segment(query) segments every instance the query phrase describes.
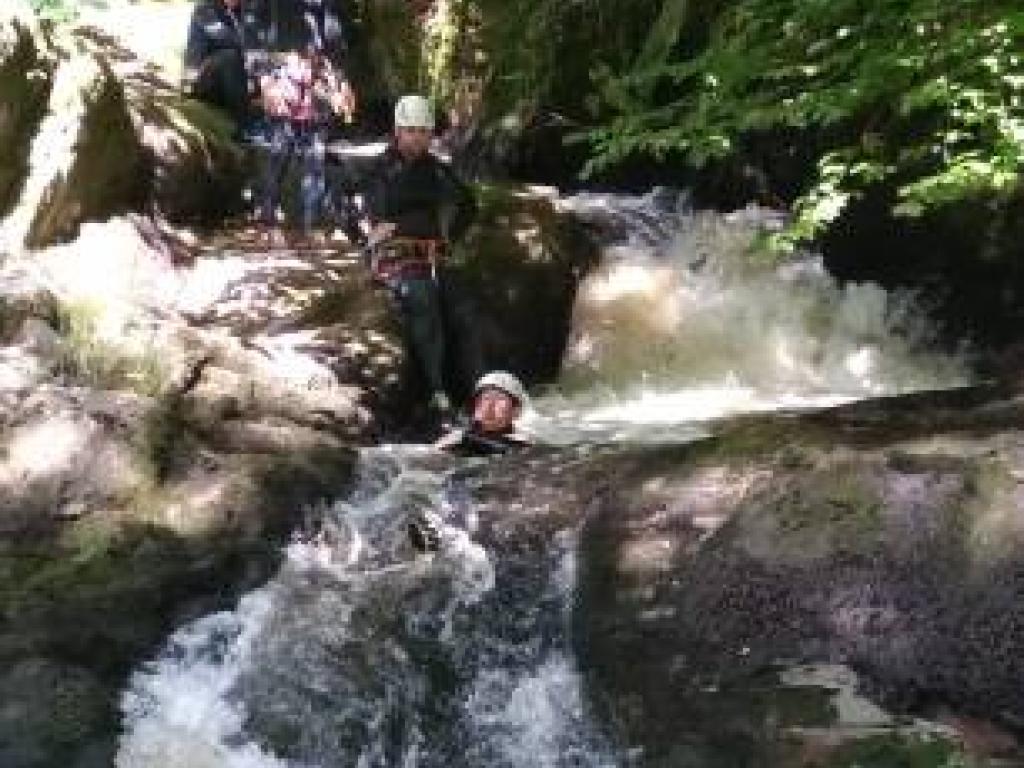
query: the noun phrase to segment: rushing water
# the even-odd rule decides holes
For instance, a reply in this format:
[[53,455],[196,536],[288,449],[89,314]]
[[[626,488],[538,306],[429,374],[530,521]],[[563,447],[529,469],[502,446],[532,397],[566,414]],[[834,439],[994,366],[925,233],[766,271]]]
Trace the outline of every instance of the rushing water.
[[[617,764],[607,744],[588,716],[568,639],[574,563],[570,532],[545,551],[495,557],[473,542],[467,483],[453,463],[421,449],[389,447],[364,451],[356,493],[346,502],[320,513],[327,521],[320,537],[300,537],[289,547],[285,566],[270,584],[244,598],[236,611],[209,616],[176,632],[159,659],[136,674],[124,704],[128,732],[121,743],[118,766],[419,766],[494,765],[600,766]],[[441,553],[414,558],[403,535],[403,520],[414,509],[441,509],[459,525],[445,528]]]
[[780,227],[779,214],[755,207],[726,215],[690,210],[686,195],[662,189],[639,198],[586,194],[569,198],[561,204],[597,228],[608,242],[601,264],[581,285],[573,317],[573,328],[558,388],[539,402],[534,428],[556,442],[603,439],[676,441],[695,434],[694,424],[734,413],[822,407],[867,397],[963,385],[967,378],[961,358],[935,352],[930,327],[910,293],[892,294],[871,283],[840,285],[827,274],[819,256],[801,252],[778,262],[751,254],[757,234]]
[[[475,511],[486,464],[440,456],[427,448],[387,446],[362,451],[357,487],[346,501],[311,513],[310,530],[297,533],[279,573],[269,584],[243,598],[236,610],[205,617],[178,630],[157,658],[137,671],[122,699],[126,725],[117,760],[119,768],[378,766],[619,766],[633,763],[591,711],[571,640],[577,530],[567,526],[540,547],[481,545]],[[555,389],[536,399],[528,424],[542,439],[580,446],[618,441],[686,441],[702,434],[713,417],[737,412],[812,407],[882,394],[961,384],[965,374],[955,358],[928,352],[928,339],[909,301],[868,285],[836,286],[812,255],[777,264],[752,261],[747,253],[755,231],[777,224],[768,213],[752,210],[728,217],[690,212],[684,196],[661,190],[642,198],[585,195],[562,202],[600,231],[609,243],[602,266],[581,286],[563,378]],[[412,511],[441,509],[448,521],[441,553],[415,557],[404,536],[404,522]]]

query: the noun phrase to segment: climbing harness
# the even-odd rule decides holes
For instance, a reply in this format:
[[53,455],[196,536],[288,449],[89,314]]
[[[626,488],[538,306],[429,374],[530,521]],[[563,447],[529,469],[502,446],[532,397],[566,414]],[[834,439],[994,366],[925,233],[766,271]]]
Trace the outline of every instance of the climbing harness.
[[398,279],[426,279],[437,280],[438,266],[445,253],[445,243],[442,239],[397,237],[388,239],[369,248],[369,266],[375,278],[386,284]]

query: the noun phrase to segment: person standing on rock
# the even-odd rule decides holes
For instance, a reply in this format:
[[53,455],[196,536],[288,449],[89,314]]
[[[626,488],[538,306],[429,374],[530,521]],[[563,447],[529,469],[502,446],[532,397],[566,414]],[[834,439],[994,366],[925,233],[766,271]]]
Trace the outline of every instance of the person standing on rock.
[[184,87],[187,93],[200,100],[225,110],[235,122],[236,136],[240,136],[250,118],[248,79],[245,66],[244,39],[241,15],[241,0],[202,0],[192,12],[184,58]]
[[409,350],[420,368],[429,391],[429,406],[444,422],[451,417],[452,406],[445,380],[446,357],[448,350],[445,314],[451,310],[451,277],[442,262],[451,243],[462,237],[476,216],[477,206],[470,188],[430,151],[435,121],[431,104],[421,95],[405,95],[396,103],[393,139],[370,173],[364,197],[364,210],[370,226],[368,238],[374,274],[392,290],[402,313]]
[[266,229],[265,238],[273,239],[281,190],[290,162],[294,159],[301,159],[300,181],[301,225],[305,234],[311,236],[324,208],[331,204],[326,181],[327,128],[332,115],[342,115],[347,122],[351,122],[355,109],[355,96],[347,81],[336,73],[315,42],[306,45],[300,53],[290,53],[282,64],[264,76],[260,83],[265,109],[270,125],[269,156],[264,169],[261,220]]

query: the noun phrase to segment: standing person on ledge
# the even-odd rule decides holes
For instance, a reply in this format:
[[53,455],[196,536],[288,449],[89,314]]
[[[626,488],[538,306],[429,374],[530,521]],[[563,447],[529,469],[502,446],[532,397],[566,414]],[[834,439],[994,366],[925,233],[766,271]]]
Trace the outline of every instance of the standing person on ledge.
[[304,235],[312,236],[325,208],[332,207],[326,181],[326,160],[327,128],[332,115],[341,115],[350,122],[355,109],[355,96],[347,81],[336,73],[315,43],[308,43],[300,53],[290,53],[282,64],[261,79],[261,91],[270,126],[270,151],[264,174],[261,216],[266,239],[273,241],[276,234],[275,225],[281,190],[289,163],[298,157],[301,163],[300,181],[301,225]]
[[250,118],[248,80],[245,67],[244,40],[241,12],[241,0],[201,0],[193,11],[189,27],[184,59],[184,90],[195,98],[222,109],[230,115],[235,124],[235,136],[240,137]]
[[376,276],[393,291],[402,313],[408,345],[429,389],[429,406],[444,421],[452,417],[452,406],[444,379],[447,350],[445,319],[445,307],[450,291],[442,259],[452,243],[462,237],[475,217],[477,208],[471,190],[450,168],[430,151],[435,123],[433,111],[427,99],[419,95],[406,95],[398,101],[395,109],[393,138],[370,174],[364,202],[365,213],[371,224],[368,239],[374,255],[372,267]]

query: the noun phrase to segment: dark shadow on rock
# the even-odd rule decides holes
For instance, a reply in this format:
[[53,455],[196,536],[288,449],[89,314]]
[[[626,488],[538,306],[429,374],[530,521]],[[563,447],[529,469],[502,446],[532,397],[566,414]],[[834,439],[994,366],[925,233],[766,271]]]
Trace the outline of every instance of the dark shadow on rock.
[[[1012,479],[1024,464],[1020,443],[1021,404],[976,391],[861,404],[805,418],[762,420],[776,425],[753,437],[751,422],[724,429],[722,435],[685,448],[648,450],[622,460],[615,492],[596,497],[581,539],[579,592],[575,618],[577,648],[588,677],[590,700],[625,743],[639,750],[642,765],[772,766],[795,765],[789,729],[829,726],[835,712],[813,689],[780,685],[779,673],[796,664],[846,665],[861,675],[862,691],[894,712],[932,716],[944,709],[965,713],[1022,733],[1024,707],[1020,604],[1024,596],[1024,556],[1018,555],[1012,509],[1022,498]],[[849,430],[858,420],[885,412],[892,420],[866,418],[855,441],[820,431],[828,420]],[[914,405],[920,418],[943,399],[949,411],[927,425],[915,424]],[[1001,414],[1002,429],[987,420],[995,410]]]
[[[111,765],[119,723],[119,696],[132,669],[154,653],[169,631],[187,621],[232,605],[239,595],[263,583],[276,570],[286,536],[300,521],[308,506],[348,492],[355,453],[344,446],[321,445],[287,453],[216,455],[219,469],[207,461],[213,454],[201,445],[188,472],[180,465],[164,487],[153,488],[151,509],[141,500],[136,510],[90,510],[79,519],[40,524],[0,542],[0,675],[0,688],[5,706],[0,714],[0,757],[5,768],[40,768],[58,765]],[[219,473],[227,492],[189,502],[188,491],[208,489],[200,480]]]

